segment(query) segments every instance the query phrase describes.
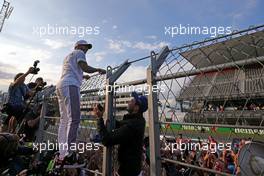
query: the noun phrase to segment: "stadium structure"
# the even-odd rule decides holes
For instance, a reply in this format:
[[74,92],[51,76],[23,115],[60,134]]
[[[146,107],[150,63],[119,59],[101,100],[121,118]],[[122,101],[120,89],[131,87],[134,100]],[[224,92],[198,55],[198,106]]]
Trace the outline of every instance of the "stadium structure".
[[[264,51],[263,47],[264,43],[263,36],[264,38],[263,32],[257,32],[221,42],[184,52],[180,54],[194,66],[198,70],[203,71],[195,74],[190,82],[183,87],[178,98],[178,101],[191,101],[192,105],[190,110],[186,115],[184,121],[187,122],[198,122],[219,123],[230,124],[253,125],[258,125],[262,121],[264,106],[264,79],[263,75],[264,71],[263,67],[264,55]],[[191,71],[185,75],[192,75]]]

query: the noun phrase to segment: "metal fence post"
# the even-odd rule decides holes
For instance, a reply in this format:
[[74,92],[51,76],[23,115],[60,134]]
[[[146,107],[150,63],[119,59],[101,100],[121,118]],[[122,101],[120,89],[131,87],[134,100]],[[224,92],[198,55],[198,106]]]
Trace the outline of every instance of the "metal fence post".
[[160,176],[161,174],[161,167],[160,146],[160,127],[159,120],[158,103],[158,99],[157,92],[152,91],[153,86],[157,85],[156,76],[157,73],[161,65],[162,65],[169,53],[169,49],[166,45],[162,50],[157,56],[157,58],[155,52],[151,52],[151,63],[148,69],[147,70],[147,83],[150,89],[149,92],[148,99],[148,103],[149,109],[148,107],[149,127],[149,133],[150,155],[150,175],[153,176]]
[[[38,144],[42,142],[43,141],[44,127],[45,122],[46,108],[47,108],[46,105],[47,107],[46,97],[44,97],[44,98],[41,111],[40,116],[39,126],[38,131],[36,137],[36,143]],[[37,159],[40,159],[40,153],[38,152],[36,156]]]
[[[113,109],[114,89],[113,87],[114,83],[123,73],[130,65],[131,64],[127,62],[129,61],[125,61],[117,70],[113,72],[111,67],[108,67],[107,71],[106,88],[105,108],[106,115],[107,119],[107,130],[110,131],[115,128],[115,123],[113,115]],[[104,147],[103,152],[103,175],[106,176],[111,176],[112,174],[112,147]]]

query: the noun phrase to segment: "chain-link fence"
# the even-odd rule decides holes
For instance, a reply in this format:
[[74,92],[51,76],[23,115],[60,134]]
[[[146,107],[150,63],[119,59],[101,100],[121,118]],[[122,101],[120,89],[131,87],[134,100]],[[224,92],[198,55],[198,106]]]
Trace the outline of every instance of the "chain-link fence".
[[[160,127],[155,129],[162,137],[160,154],[162,166],[165,166],[165,172],[172,172],[187,175],[208,175],[212,174],[227,175],[234,175],[239,173],[243,175],[260,175],[264,173],[263,168],[260,168],[264,161],[256,161],[253,157],[259,157],[264,150],[263,146],[264,136],[263,132],[264,110],[263,94],[264,92],[263,76],[264,70],[263,64],[264,44],[263,26],[239,32],[235,32],[234,34],[200,42],[170,50],[167,54],[168,55],[157,71],[156,80],[158,85],[165,87],[165,91],[159,92],[157,96],[159,111],[158,110]],[[250,143],[245,151],[241,152],[246,143]],[[255,141],[262,141],[255,144],[262,147],[254,149]]]
[[[84,82],[81,88],[81,121],[78,140],[88,142],[96,132],[96,124],[91,112],[93,104],[100,103],[105,104],[105,118],[109,120],[108,130],[115,128],[114,119],[120,120],[125,113],[126,105],[130,98],[130,92],[140,86],[146,85],[147,89],[141,89],[143,94],[147,95],[149,107],[148,112],[144,114],[147,124],[145,134],[146,138],[144,147],[143,166],[143,175],[234,175],[239,173],[243,175],[259,175],[264,174],[263,167],[264,117],[264,81],[263,77],[264,71],[264,39],[263,26],[258,26],[241,31],[237,31],[229,35],[203,41],[171,49],[164,47],[159,53],[151,52],[151,55],[131,62],[126,61],[121,65],[115,68],[108,67],[106,75],[96,75]],[[89,151],[84,155],[88,160],[87,173],[94,173],[106,175],[115,175],[118,165],[116,154],[116,148],[110,147],[106,148],[102,147],[97,151]],[[58,125],[58,115],[49,114],[57,103],[55,96],[46,99],[46,105],[43,123],[42,140],[56,140]],[[144,61],[146,74],[144,78],[119,83],[119,78],[127,76],[132,73],[127,71],[130,66]],[[123,92],[122,86],[130,87]],[[153,87],[156,87],[157,92],[153,91]],[[114,89],[108,88],[115,85]]]
[[[80,106],[81,110],[81,120],[80,125],[78,130],[78,134],[77,143],[85,144],[81,147],[78,147],[81,157],[87,160],[86,167],[82,169],[85,175],[102,175],[103,157],[103,147],[96,140],[97,135],[96,128],[96,121],[91,114],[92,106],[97,103],[102,103],[104,100],[104,96],[101,96],[97,93],[100,87],[104,86],[105,81],[105,77],[99,75],[95,75],[88,80],[83,83],[81,89],[81,102]],[[37,142],[56,144],[57,140],[58,131],[60,118],[59,117],[59,107],[57,97],[55,91],[50,95],[45,97],[42,108],[40,125],[37,137]],[[89,143],[89,147],[87,150],[87,143]],[[94,148],[96,145],[96,149]]]

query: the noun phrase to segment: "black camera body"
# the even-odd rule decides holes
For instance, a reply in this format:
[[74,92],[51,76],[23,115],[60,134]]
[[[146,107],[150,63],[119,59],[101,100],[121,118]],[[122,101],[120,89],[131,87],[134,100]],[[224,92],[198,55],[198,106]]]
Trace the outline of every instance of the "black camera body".
[[39,86],[36,88],[36,90],[37,92],[42,91],[43,87]]
[[43,89],[47,84],[47,82],[43,82],[43,83],[37,86],[37,83],[33,82],[29,82],[31,83],[27,84],[28,88],[31,89],[36,88],[36,91],[42,91]]
[[44,82],[36,88],[36,91],[42,91],[43,89],[47,84],[48,83]]
[[42,87],[45,87],[47,84],[47,82],[43,82]]
[[34,61],[33,68],[34,69],[32,73],[33,74],[38,74],[38,73],[40,70],[37,66],[40,61],[39,60],[35,60],[37,61]]

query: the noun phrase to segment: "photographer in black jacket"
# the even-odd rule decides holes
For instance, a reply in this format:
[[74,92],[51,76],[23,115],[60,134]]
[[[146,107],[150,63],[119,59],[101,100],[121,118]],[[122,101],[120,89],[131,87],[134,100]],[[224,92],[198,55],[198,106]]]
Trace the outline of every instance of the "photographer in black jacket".
[[111,146],[119,144],[118,153],[119,168],[118,172],[120,176],[137,176],[141,174],[142,159],[143,147],[143,143],[145,127],[145,120],[142,114],[148,109],[147,98],[144,96],[140,96],[135,92],[133,92],[132,95],[133,98],[129,101],[128,106],[128,114],[125,114],[122,121],[116,122],[116,128],[110,132],[107,131],[104,121],[102,117],[103,113],[97,105],[93,110],[95,114],[99,119],[97,123],[100,136],[101,136],[103,145],[107,146]]

